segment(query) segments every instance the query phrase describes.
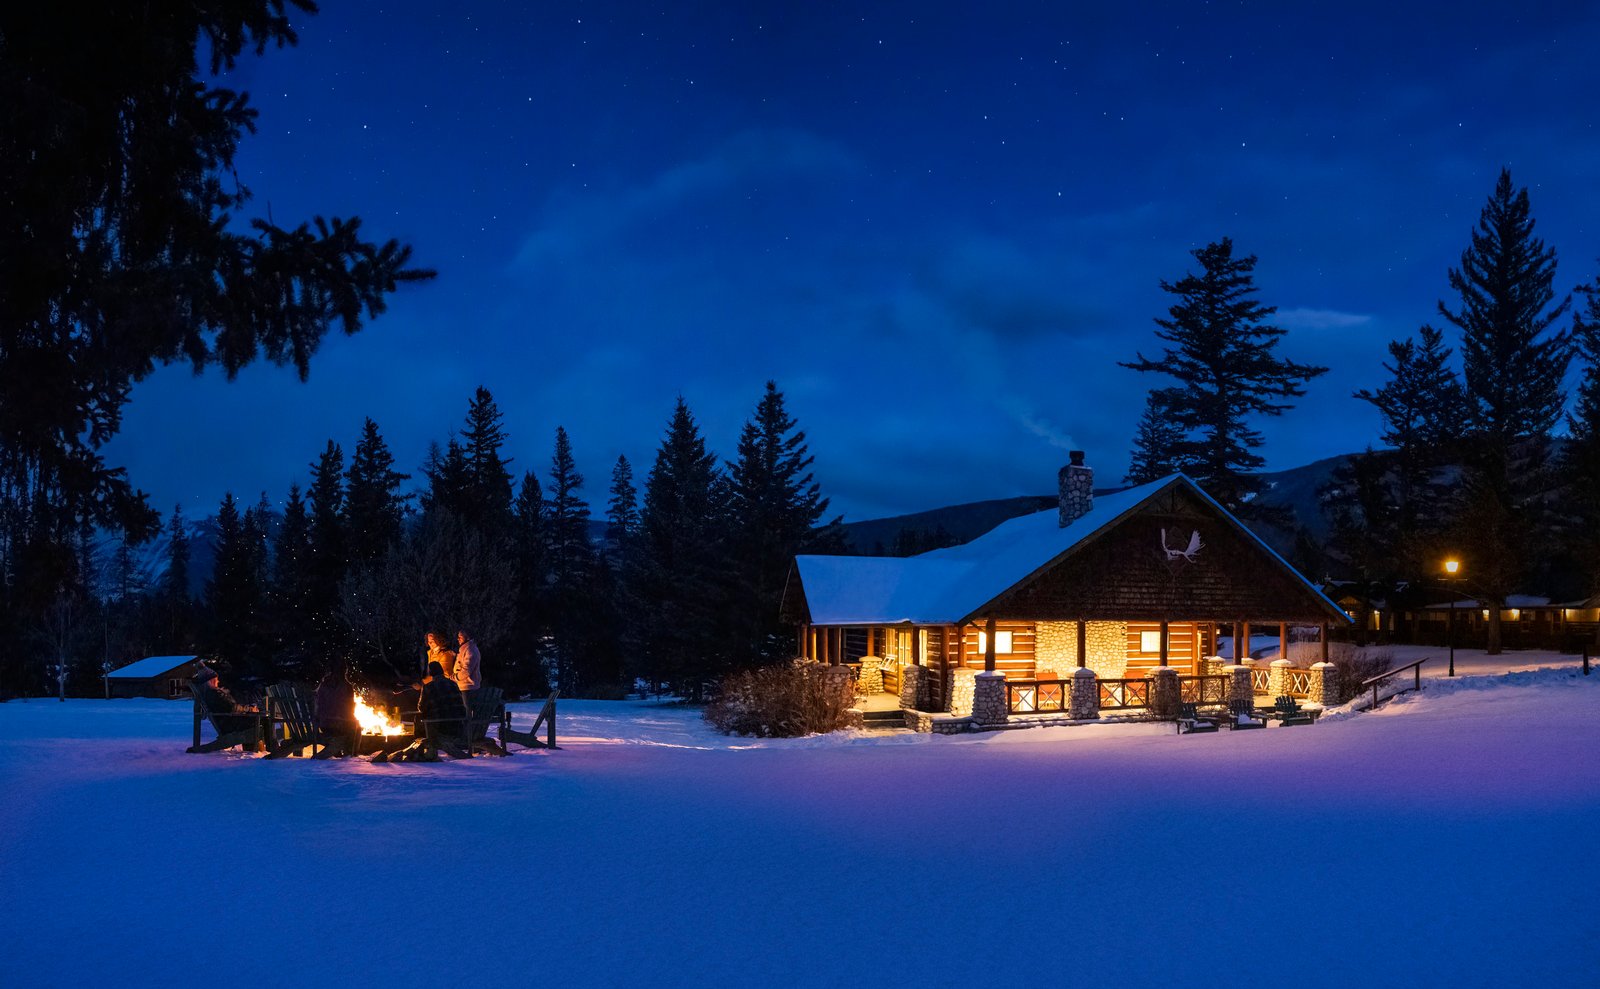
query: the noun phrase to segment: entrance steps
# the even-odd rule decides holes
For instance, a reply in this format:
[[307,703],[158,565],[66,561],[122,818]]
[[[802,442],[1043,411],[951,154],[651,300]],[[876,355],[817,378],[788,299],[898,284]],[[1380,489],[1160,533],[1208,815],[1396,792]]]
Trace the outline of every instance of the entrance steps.
[[905,719],[902,712],[897,708],[890,710],[868,710],[863,712],[863,727],[867,730],[905,729]]

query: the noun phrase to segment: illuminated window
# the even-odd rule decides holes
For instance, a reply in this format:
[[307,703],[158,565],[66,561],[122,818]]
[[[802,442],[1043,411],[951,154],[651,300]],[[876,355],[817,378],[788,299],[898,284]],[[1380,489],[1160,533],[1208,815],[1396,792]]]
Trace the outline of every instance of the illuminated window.
[[[1013,653],[1013,633],[1009,631],[996,631],[995,649],[996,655],[1005,654]],[[987,631],[978,631],[978,652],[982,655],[987,655]]]
[[1161,647],[1161,635],[1160,630],[1154,631],[1140,631],[1140,653],[1159,654]]

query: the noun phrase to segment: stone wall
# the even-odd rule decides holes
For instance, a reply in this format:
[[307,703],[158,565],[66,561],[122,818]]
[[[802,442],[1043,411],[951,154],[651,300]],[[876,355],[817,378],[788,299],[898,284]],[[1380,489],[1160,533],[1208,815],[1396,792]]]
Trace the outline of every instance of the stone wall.
[[1092,621],[1087,624],[1086,636],[1087,668],[1094,670],[1100,679],[1118,679],[1123,677],[1126,668],[1128,643],[1126,622]]
[[1339,685],[1338,680],[1338,669],[1335,664],[1318,662],[1310,666],[1310,680],[1309,701],[1328,707],[1335,706],[1338,702]]
[[978,671],[967,668],[953,670],[950,702],[948,710],[951,715],[962,717],[970,716],[973,712],[973,707],[975,692],[975,679]]
[[928,671],[924,666],[908,665],[901,668],[900,708],[907,710],[921,709],[923,699],[926,695],[925,681]]
[[1061,469],[1058,474],[1058,525],[1065,527],[1089,512],[1093,504],[1093,471],[1084,465],[1083,451],[1070,451],[1070,465]]
[[1071,670],[1077,666],[1077,622],[1042,621],[1035,624],[1036,666],[1054,668],[1058,672]]
[[971,713],[974,723],[983,726],[1004,725],[1008,719],[1008,711],[1005,675],[998,672],[985,672],[977,672],[973,679],[974,692]]
[[1098,680],[1093,670],[1085,668],[1073,671],[1069,702],[1069,716],[1075,720],[1093,720],[1099,718],[1099,695]]

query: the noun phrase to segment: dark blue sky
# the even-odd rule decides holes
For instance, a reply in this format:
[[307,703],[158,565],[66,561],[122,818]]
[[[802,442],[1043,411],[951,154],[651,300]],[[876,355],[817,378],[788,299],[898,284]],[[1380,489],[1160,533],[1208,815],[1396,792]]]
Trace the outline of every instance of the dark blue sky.
[[1279,307],[1289,357],[1332,367],[1298,409],[1266,425],[1268,465],[1281,468],[1374,443],[1376,417],[1349,392],[1379,383],[1385,343],[1427,321],[1502,165],[1530,190],[1541,234],[1561,252],[1560,290],[1594,277],[1600,252],[1598,8],[1587,4],[1428,5],[772,3],[365,4],[327,0],[322,15],[299,19],[300,46],[247,61],[231,82],[250,91],[262,117],[239,162],[241,176],[279,223],[320,213],[362,214],[372,234],[408,239],[440,278],[397,297],[390,313],[353,338],[329,338],[304,385],[287,368],[251,367],[235,383],[169,368],[139,386],[112,454],[161,508],[211,512],[224,490],[278,498],[330,436],[351,449],[364,415],[377,419],[406,470],[459,424],[474,385],[488,385],[506,413],[517,469],[547,470],[554,428],[568,428],[597,507],[619,452],[645,471],[676,396],[684,395],[723,456],[770,376],[808,432],[824,489],[851,519],[1051,489],[1068,446],[1085,447],[1104,484],[1120,478],[1145,392],[1158,381],[1115,366],[1154,344],[1152,321],[1168,304],[1156,283],[1186,271],[1190,249],[1226,235],[1256,255],[1262,301]]

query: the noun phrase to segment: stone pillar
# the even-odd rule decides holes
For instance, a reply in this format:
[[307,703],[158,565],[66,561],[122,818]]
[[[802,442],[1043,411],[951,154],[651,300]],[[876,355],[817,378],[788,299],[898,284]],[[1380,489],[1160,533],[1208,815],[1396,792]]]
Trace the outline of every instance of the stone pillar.
[[862,657],[860,665],[860,674],[857,683],[857,694],[870,695],[883,692],[882,661],[880,657],[868,655]]
[[915,710],[920,708],[922,682],[929,670],[924,666],[904,666],[901,670],[900,709]]
[[968,668],[958,668],[952,673],[951,693],[949,707],[949,713],[955,716],[964,717],[972,715],[975,692],[975,679],[978,672]]
[[1200,662],[1200,671],[1202,675],[1211,676],[1220,675],[1225,671],[1227,664],[1224,660],[1216,656],[1204,656]]
[[1276,698],[1287,694],[1287,670],[1292,667],[1292,663],[1286,659],[1279,659],[1271,662],[1269,669],[1268,688],[1268,695],[1275,700]]
[[1338,702],[1339,688],[1339,670],[1333,663],[1319,662],[1310,666],[1310,692],[1309,701],[1327,707],[1335,706]]
[[1177,669],[1165,666],[1154,668],[1148,676],[1151,680],[1149,712],[1155,717],[1166,719],[1174,718],[1178,715],[1181,698]]
[[1223,672],[1229,676],[1227,698],[1230,703],[1240,700],[1253,704],[1254,693],[1252,684],[1250,667],[1236,664],[1224,667]]
[[1069,707],[1069,717],[1074,720],[1096,720],[1099,716],[1099,703],[1098,678],[1092,669],[1079,668],[1073,671]]
[[1006,680],[1004,674],[993,671],[984,671],[976,674],[973,680],[974,694],[972,704],[972,717],[976,724],[986,726],[1004,725],[1008,719],[1008,707],[1006,693]]

